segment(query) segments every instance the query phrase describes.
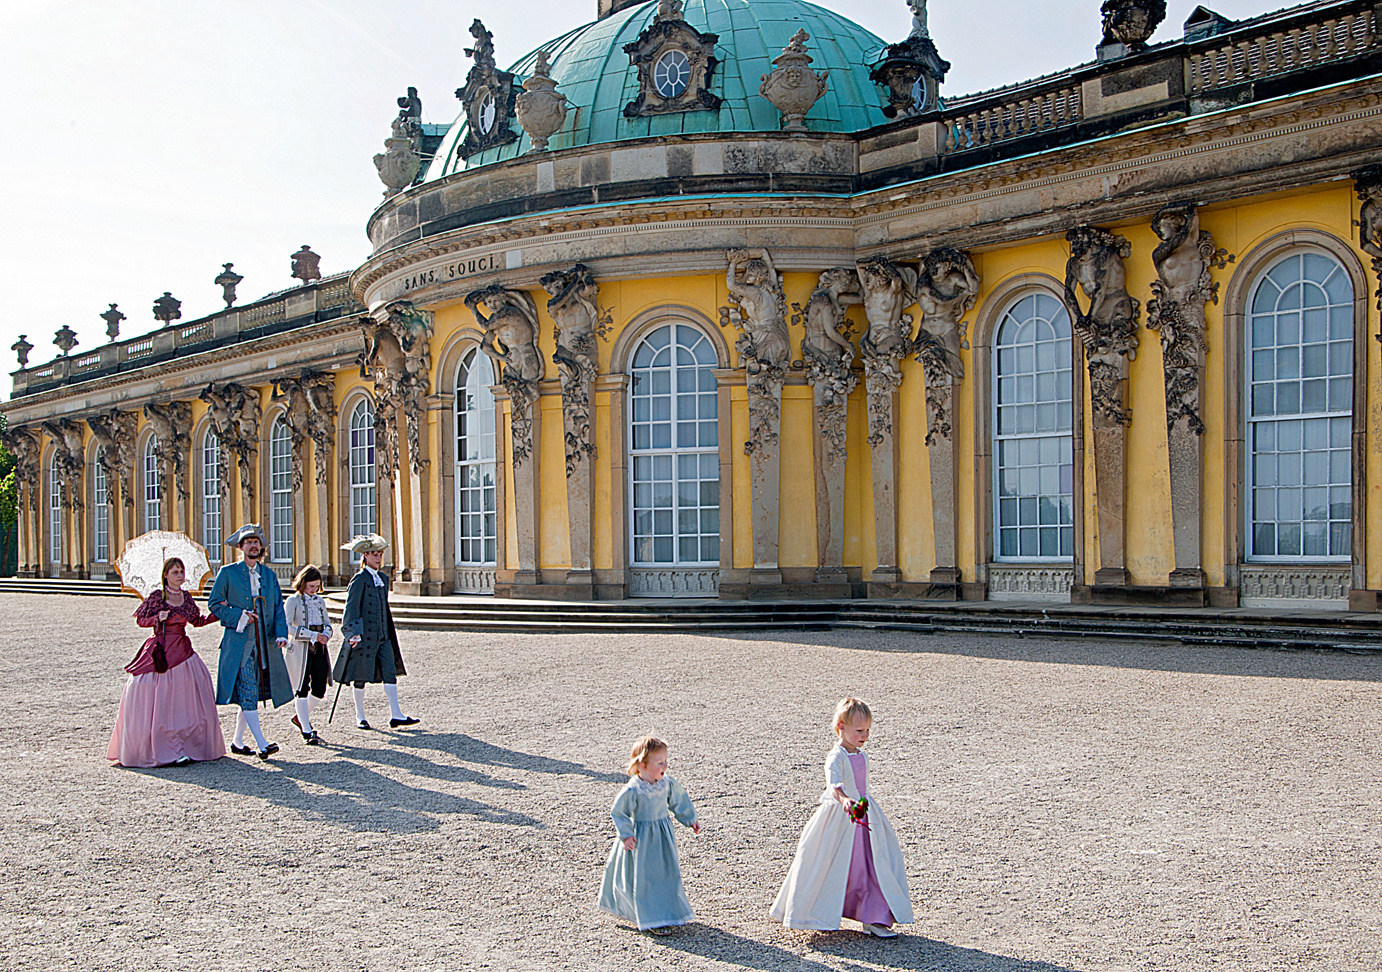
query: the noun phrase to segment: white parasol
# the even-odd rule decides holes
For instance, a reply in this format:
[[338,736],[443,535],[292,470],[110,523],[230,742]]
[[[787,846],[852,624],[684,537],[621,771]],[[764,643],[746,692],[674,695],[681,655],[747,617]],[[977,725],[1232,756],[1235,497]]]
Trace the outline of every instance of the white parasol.
[[183,589],[193,594],[199,593],[212,572],[207,553],[204,547],[183,534],[169,531],[150,531],[128,541],[115,565],[122,579],[122,589],[144,598],[160,587],[163,567],[168,558],[178,557],[184,562],[185,571]]

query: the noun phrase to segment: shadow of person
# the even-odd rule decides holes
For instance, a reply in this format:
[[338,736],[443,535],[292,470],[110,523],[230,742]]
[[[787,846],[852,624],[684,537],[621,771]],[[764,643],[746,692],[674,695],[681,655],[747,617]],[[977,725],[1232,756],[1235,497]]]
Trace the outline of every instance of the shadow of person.
[[696,922],[675,929],[669,936],[649,939],[665,948],[709,959],[738,968],[777,972],[784,970],[830,970],[829,966],[784,948],[753,939],[745,938],[722,929]]
[[402,783],[357,762],[342,760],[307,763],[275,762],[265,767],[237,761],[224,760],[190,767],[178,774],[165,777],[171,782],[262,799],[321,823],[359,831],[398,834],[417,833],[437,830],[444,816],[460,814],[500,825],[545,829],[543,822],[531,817],[445,792]]
[[502,748],[462,733],[434,733],[415,730],[405,733],[400,733],[394,741],[396,745],[409,748],[430,749],[451,754],[466,762],[494,766],[500,766],[524,771],[564,775],[579,775],[598,781],[621,784],[627,782],[627,775],[593,770],[579,763]]
[[528,790],[525,784],[495,777],[462,765],[443,764],[397,747],[373,748],[323,741],[322,748],[348,760],[370,762],[405,771],[413,775],[448,782],[468,783],[496,789],[513,790]]
[[810,949],[839,958],[848,963],[844,968],[869,969],[883,968],[925,972],[961,972],[965,970],[988,972],[1077,972],[1072,968],[1034,960],[1026,960],[958,946],[904,931],[894,939],[881,940],[848,930],[807,933],[806,942]]

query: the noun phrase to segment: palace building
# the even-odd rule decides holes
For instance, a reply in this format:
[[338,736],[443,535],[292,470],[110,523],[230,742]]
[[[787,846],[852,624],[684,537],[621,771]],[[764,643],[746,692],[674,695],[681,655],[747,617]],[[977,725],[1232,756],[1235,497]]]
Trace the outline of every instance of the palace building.
[[953,96],[920,1],[909,37],[887,40],[805,0],[599,0],[594,19],[501,69],[488,30],[476,20],[455,124],[425,127],[411,90],[376,161],[387,193],[367,223],[373,255],[349,276],[320,280],[301,250],[302,287],[82,355],[19,368],[5,411],[22,481],[20,567],[28,576],[103,576],[126,538],[152,528],[183,530],[222,556],[222,537],[247,520],[262,521],[282,575],[311,560],[339,580],[352,571],[342,539],[375,529],[389,537],[395,587],[406,592],[581,600],[639,597],[984,599],[1378,609],[1382,565],[1382,323],[1377,306],[1382,239],[1382,3],[1320,0],[1235,22],[1199,6],[1174,41],[1147,43],[1166,13],[1162,0],[1108,0],[1090,30],[1093,61],[977,95]]

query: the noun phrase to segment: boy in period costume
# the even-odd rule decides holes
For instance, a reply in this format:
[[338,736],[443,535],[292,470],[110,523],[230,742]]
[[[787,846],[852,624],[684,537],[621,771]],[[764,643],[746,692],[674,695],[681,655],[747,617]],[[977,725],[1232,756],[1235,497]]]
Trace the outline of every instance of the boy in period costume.
[[[231,750],[238,755],[250,755],[253,751],[244,745],[244,733],[248,727],[257,745],[257,755],[266,761],[279,747],[266,741],[261,728],[257,708],[260,701],[270,701],[275,708],[289,702],[294,695],[281,651],[287,644],[287,627],[279,582],[272,570],[260,563],[265,551],[264,535],[257,524],[244,525],[224,542],[241,550],[242,560],[220,568],[207,599],[208,610],[224,625],[217,671],[217,705],[238,705],[240,710]],[[255,598],[262,598],[261,611],[255,611]],[[256,627],[262,627],[263,638],[256,637]]]
[[364,712],[364,687],[367,682],[382,682],[391,708],[390,728],[408,727],[420,723],[419,719],[404,715],[398,703],[396,676],[406,674],[388,601],[388,585],[380,574],[382,555],[389,543],[380,535],[370,534],[356,537],[341,546],[343,550],[362,555],[362,567],[349,583],[342,623],[344,641],[333,671],[333,679],[340,684],[352,682],[358,729],[371,729]]

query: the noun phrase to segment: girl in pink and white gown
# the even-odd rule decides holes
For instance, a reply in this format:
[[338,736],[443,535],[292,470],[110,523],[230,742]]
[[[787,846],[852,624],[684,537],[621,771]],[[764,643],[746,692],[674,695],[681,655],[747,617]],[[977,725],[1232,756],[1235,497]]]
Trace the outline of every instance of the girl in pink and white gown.
[[185,626],[202,627],[215,621],[214,616],[200,612],[191,595],[181,589],[186,574],[182,561],[175,557],[164,563],[162,588],[151,593],[135,612],[136,624],[147,629],[162,626],[161,646],[147,643],[125,669],[129,673],[106,757],[122,766],[143,768],[218,759],[227,751],[215,706],[215,692],[208,669],[192,648]]

